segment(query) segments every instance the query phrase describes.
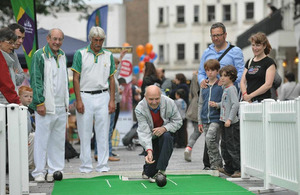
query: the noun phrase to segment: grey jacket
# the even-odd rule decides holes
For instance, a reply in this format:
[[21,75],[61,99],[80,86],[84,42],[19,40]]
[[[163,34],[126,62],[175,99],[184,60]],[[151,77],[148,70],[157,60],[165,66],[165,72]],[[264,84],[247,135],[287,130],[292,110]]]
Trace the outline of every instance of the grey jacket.
[[[135,110],[136,115],[138,122],[138,128],[137,130],[140,144],[144,147],[145,150],[151,149],[152,151],[152,138],[156,138],[157,137],[152,135],[152,130],[154,127],[152,118],[148,104],[145,98],[142,98],[144,99],[140,101]],[[162,95],[161,94],[160,107],[160,115],[164,122],[162,127],[165,127],[167,131],[174,133],[182,126],[182,119],[176,105],[175,104],[173,100],[166,96]]]

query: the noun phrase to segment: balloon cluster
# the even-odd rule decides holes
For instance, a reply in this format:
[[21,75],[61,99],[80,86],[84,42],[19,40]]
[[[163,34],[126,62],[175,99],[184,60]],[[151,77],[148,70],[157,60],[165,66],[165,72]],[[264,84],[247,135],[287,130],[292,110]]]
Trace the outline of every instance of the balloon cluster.
[[[136,48],[136,53],[138,56],[140,60],[139,64],[136,66],[134,66],[133,70],[134,74],[138,74],[139,72],[143,72],[144,66],[145,66],[145,62],[154,62],[155,59],[156,61],[157,55],[156,53],[152,51],[153,49],[153,45],[151,43],[147,43],[145,46],[141,45],[138,45]],[[146,55],[145,53],[146,51]]]

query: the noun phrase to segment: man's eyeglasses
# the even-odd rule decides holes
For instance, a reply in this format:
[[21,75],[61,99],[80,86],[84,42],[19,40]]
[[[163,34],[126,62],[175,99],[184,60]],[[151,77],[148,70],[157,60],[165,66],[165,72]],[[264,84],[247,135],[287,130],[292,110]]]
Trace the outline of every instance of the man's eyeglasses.
[[224,33],[220,34],[209,35],[212,37],[210,38],[218,38],[224,35]]
[[61,42],[65,39],[62,38],[52,37],[50,38],[54,41],[58,41]]
[[15,42],[11,41],[4,40],[6,41],[3,41],[9,44],[14,46],[15,44]]

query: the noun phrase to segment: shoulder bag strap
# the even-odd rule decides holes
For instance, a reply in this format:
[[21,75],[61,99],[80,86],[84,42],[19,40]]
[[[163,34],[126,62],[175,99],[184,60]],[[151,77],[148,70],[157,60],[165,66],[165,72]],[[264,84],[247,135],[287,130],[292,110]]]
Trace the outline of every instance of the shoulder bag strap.
[[219,63],[221,60],[229,51],[230,50],[234,47],[236,47],[234,45],[230,45],[218,59]]
[[254,58],[250,58],[249,62],[248,63],[248,70],[250,66],[253,59]]

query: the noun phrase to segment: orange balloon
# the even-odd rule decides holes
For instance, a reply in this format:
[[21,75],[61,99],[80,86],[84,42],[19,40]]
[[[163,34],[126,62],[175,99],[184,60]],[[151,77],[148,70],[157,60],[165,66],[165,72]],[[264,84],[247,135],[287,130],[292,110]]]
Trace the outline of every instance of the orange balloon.
[[125,47],[129,47],[131,45],[129,43],[125,42],[125,44],[124,42],[122,46]]
[[140,61],[138,65],[141,71],[142,69],[143,71],[145,64],[145,62],[144,61]]
[[145,46],[146,53],[149,55],[151,52],[153,48],[153,45],[151,43],[147,43]]
[[144,51],[144,46],[142,45],[138,45],[136,48],[136,52],[139,58],[140,57],[144,54],[145,49]]

